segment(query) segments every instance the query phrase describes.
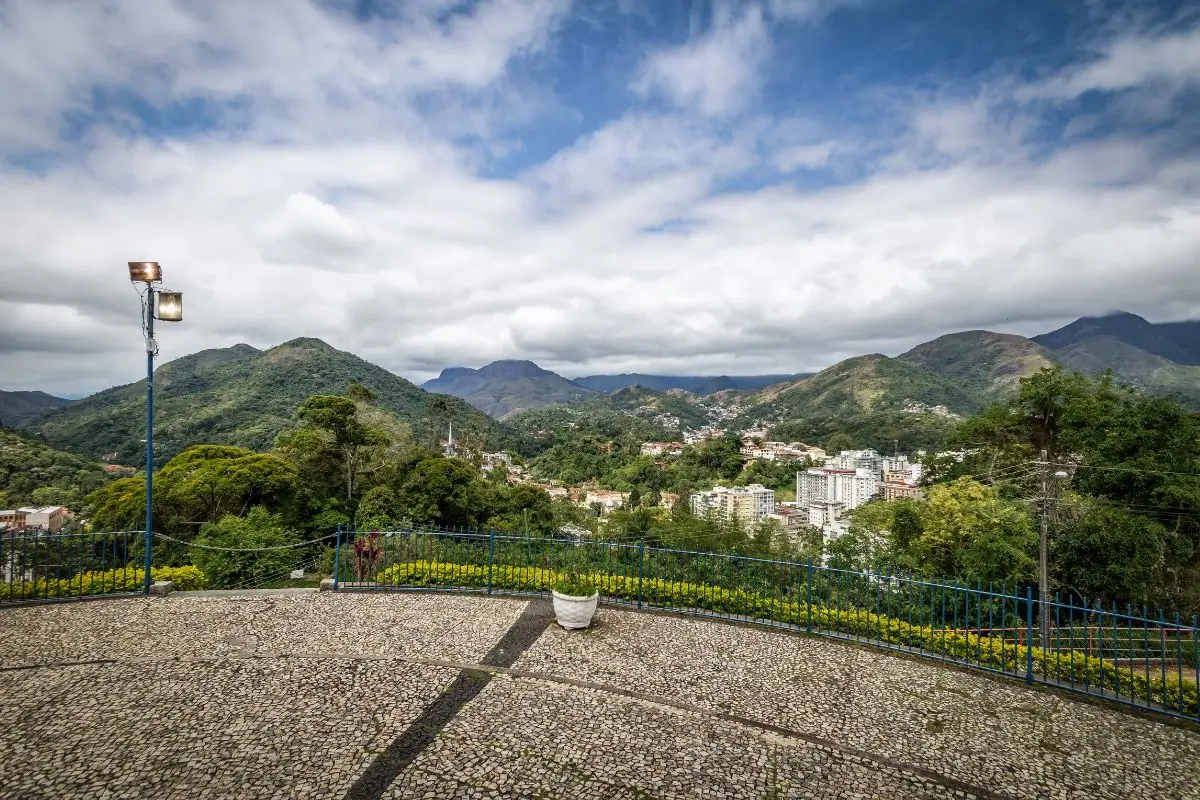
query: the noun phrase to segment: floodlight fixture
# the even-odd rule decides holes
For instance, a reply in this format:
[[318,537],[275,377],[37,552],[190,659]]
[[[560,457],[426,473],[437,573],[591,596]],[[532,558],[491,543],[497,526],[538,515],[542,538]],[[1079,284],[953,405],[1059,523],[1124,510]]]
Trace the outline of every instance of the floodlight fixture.
[[144,559],[143,594],[149,594],[152,581],[153,496],[154,452],[153,420],[154,416],[154,359],[158,349],[154,331],[155,320],[174,322],[182,321],[182,293],[156,290],[154,284],[162,281],[162,271],[159,263],[154,261],[129,261],[128,266],[131,283],[146,283],[146,292],[137,291],[142,301],[142,331],[145,337],[146,353],[146,415],[145,498]]
[[161,321],[177,322],[182,320],[183,312],[182,292],[176,292],[160,291],[155,293],[155,318]]
[[162,280],[161,268],[158,262],[148,261],[136,262],[132,261],[128,263],[131,282],[156,282]]

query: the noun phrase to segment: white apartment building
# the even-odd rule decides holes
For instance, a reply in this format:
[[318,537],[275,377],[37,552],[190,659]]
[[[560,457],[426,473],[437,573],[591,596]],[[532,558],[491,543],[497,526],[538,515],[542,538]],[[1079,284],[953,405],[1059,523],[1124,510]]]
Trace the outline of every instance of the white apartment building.
[[847,511],[858,507],[874,497],[878,490],[878,474],[868,468],[840,468],[822,467],[811,469],[797,473],[796,501],[798,505],[808,506],[821,501],[843,503]]
[[871,448],[866,450],[853,450],[843,451],[838,455],[827,460],[825,466],[840,469],[869,469],[878,476],[882,474],[884,457]]
[[707,492],[695,493],[690,497],[691,508],[694,514],[702,516],[711,510],[723,519],[730,520],[736,517],[746,524],[755,524],[775,511],[775,492],[759,484],[751,484],[745,487],[717,487]]
[[846,510],[845,503],[824,500],[811,503],[805,509],[808,515],[807,524],[822,529],[842,517]]

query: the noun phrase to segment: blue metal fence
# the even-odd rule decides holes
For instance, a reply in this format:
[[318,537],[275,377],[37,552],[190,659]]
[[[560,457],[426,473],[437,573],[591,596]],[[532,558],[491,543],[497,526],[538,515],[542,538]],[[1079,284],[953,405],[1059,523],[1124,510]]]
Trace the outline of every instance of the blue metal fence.
[[35,531],[0,535],[0,605],[35,602],[43,602],[111,595],[144,593],[149,589],[144,567],[152,551],[150,537],[140,531],[61,533]]
[[547,593],[559,578],[574,573],[593,581],[606,604],[735,620],[868,643],[1116,701],[1177,717],[1199,720],[1195,687],[1200,680],[1200,629],[1194,616],[1189,620],[1087,600],[1055,597],[1048,605],[1050,625],[1043,640],[1037,623],[1040,611],[1033,586],[985,585],[842,569],[811,562],[802,563],[561,536],[534,536],[468,529],[431,527],[377,532],[339,530],[335,555],[335,591],[464,591],[525,595]]

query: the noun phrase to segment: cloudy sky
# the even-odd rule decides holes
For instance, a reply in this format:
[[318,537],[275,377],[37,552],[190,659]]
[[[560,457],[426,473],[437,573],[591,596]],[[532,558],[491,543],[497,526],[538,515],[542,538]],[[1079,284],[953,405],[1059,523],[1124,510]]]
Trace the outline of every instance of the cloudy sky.
[[162,261],[167,287],[185,293],[186,321],[160,332],[162,358],[243,342],[264,348],[297,336],[315,336],[419,381],[447,366],[521,356],[571,376],[597,372],[746,373],[812,370],[863,352],[895,353],[945,332],[979,327],[1033,334],[1082,315],[1122,307],[1158,321],[1200,317],[1200,11],[1195,4],[1086,0],[500,0],[476,3],[439,0],[0,0],[0,386],[77,395],[140,377],[138,299],[127,280],[126,260]]

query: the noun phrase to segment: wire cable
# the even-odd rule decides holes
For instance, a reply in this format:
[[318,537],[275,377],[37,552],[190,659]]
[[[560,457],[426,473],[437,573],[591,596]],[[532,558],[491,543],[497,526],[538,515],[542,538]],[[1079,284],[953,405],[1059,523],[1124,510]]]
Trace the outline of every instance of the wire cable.
[[304,547],[335,538],[338,534],[330,534],[320,538],[293,544],[267,547],[249,548],[233,548],[199,544],[178,539],[155,531],[154,536],[161,539],[181,544],[190,548],[221,552],[255,552],[288,550]]

